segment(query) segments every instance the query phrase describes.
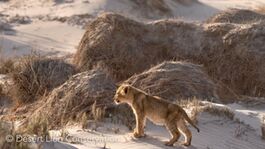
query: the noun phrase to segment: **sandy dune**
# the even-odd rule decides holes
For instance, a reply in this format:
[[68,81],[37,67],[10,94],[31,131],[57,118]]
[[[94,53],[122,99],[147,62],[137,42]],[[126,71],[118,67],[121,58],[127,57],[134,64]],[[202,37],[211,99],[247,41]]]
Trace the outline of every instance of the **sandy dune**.
[[[191,147],[184,147],[177,143],[176,143],[174,148],[183,149],[251,149],[264,149],[265,141],[262,141],[260,136],[256,134],[255,130],[251,126],[222,117],[214,116],[207,113],[201,113],[198,119],[198,127],[201,129],[199,134],[194,128],[190,128],[193,134],[193,139]],[[159,149],[161,148],[170,149],[173,147],[167,147],[163,145],[163,142],[168,140],[170,136],[165,128],[160,126],[155,125],[150,122],[149,121],[146,130],[147,137],[139,139],[133,138],[131,132],[127,130],[124,126],[122,126],[111,124],[102,124],[102,127],[98,128],[98,132],[86,132],[82,130],[77,127],[69,128],[68,131],[72,137],[76,138],[76,140],[86,140],[81,144],[72,144],[64,143],[46,144],[47,149],[54,149],[67,148],[72,149],[79,148],[77,149],[94,148],[102,148],[106,144],[106,148],[116,148],[125,149],[130,148],[134,149],[145,148]],[[113,128],[120,128],[120,133],[116,134],[110,131],[112,127]],[[184,137],[181,137],[179,141],[183,141]],[[100,141],[96,141],[94,140],[102,140]],[[56,134],[55,132],[52,133]]]
[[[31,22],[24,25],[20,24],[12,24],[15,33],[8,33],[5,31],[1,33],[0,42],[4,50],[4,54],[9,56],[14,55],[16,56],[26,54],[33,50],[36,50],[44,54],[52,54],[56,53],[62,55],[75,52],[77,46],[84,32],[84,30],[77,26],[76,27],[72,21],[71,25],[64,23],[62,24],[44,19],[48,17],[60,19],[62,17],[67,17],[79,14],[89,14],[96,17],[100,13],[106,11],[110,11],[126,15],[134,19],[145,21],[148,21],[156,19],[169,18],[178,18],[189,21],[203,21],[219,11],[219,9],[225,9],[230,7],[243,8],[254,8],[263,4],[264,0],[258,0],[250,1],[246,0],[238,2],[238,0],[222,1],[218,0],[200,0],[200,3],[195,3],[188,5],[183,5],[172,0],[165,1],[165,3],[168,7],[170,14],[163,14],[152,16],[153,11],[147,12],[142,9],[136,9],[139,7],[130,1],[114,0],[70,0],[60,1],[56,3],[49,1],[25,0],[13,0],[9,2],[0,2],[0,18],[4,19],[18,15],[19,16],[28,16]],[[21,49],[21,51],[14,51],[14,49]],[[42,18],[43,21],[38,20]]]
[[[157,12],[156,9],[150,8],[146,10],[130,0],[58,0],[56,2],[49,0],[10,0],[10,2],[0,2],[0,21],[7,24],[9,28],[0,28],[0,58],[6,58],[26,55],[32,52],[32,50],[44,55],[55,56],[60,56],[74,53],[79,42],[85,32],[85,25],[81,25],[77,22],[83,19],[82,17],[68,24],[65,18],[83,14],[95,17],[102,12],[109,11],[119,13],[140,21],[151,21],[159,19],[174,18],[191,21],[203,22],[216,13],[227,8],[236,8],[253,9],[265,5],[265,0],[199,0],[200,3],[193,3],[189,5],[185,5],[175,2],[175,0],[163,0],[167,9],[165,13]],[[181,149],[265,149],[265,141],[260,138],[260,122],[263,115],[265,115],[264,106],[258,107],[245,107],[239,104],[232,104],[228,105],[235,114],[236,121],[221,117],[214,116],[207,113],[202,113],[198,119],[198,125],[202,132],[198,133],[192,128],[193,137],[192,146],[186,147],[176,144],[174,148]],[[142,148],[149,149],[157,149],[164,148],[172,149],[172,147],[165,147],[162,143],[170,137],[165,128],[149,123],[146,129],[147,134],[147,138],[137,139],[133,138],[130,131],[124,126],[106,123],[94,131],[85,132],[78,127],[67,127],[70,136],[74,138],[86,140],[81,143],[49,142],[43,144],[44,149],[83,149],[92,148],[97,149],[105,147],[108,148],[118,148],[125,149],[129,148],[136,149]],[[15,17],[25,17],[30,20],[22,21],[12,22],[10,18]],[[119,134],[114,134],[113,129],[119,128]],[[0,85],[4,77],[0,75]],[[59,133],[54,130],[53,133]]]

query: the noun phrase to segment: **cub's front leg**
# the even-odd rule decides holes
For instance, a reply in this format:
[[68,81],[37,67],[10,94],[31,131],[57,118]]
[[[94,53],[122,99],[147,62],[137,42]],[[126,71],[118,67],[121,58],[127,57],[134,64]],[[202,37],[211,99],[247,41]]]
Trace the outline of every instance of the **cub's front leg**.
[[145,114],[143,114],[138,111],[135,112],[136,124],[136,128],[134,130],[133,134],[135,138],[145,137],[143,136],[145,136],[144,131],[145,119],[146,119],[144,115]]

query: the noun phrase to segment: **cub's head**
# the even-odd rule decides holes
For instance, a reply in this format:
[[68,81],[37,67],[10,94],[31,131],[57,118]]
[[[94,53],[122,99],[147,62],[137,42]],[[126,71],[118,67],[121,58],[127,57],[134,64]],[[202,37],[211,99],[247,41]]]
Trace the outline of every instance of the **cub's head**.
[[132,91],[132,87],[129,85],[121,85],[117,90],[114,97],[114,101],[116,104],[125,103],[131,103],[133,99],[132,96],[133,98]]

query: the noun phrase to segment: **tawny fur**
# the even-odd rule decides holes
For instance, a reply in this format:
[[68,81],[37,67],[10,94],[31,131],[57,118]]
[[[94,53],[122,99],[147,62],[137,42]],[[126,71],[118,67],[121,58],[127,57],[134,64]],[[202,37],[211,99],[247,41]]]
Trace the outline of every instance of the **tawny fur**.
[[113,100],[118,104],[122,103],[126,103],[130,105],[134,112],[136,120],[136,127],[133,133],[134,137],[139,138],[145,136],[144,132],[145,122],[146,118],[157,124],[165,125],[172,137],[169,141],[164,144],[170,146],[177,142],[180,136],[180,132],[185,137],[185,141],[182,145],[188,146],[191,144],[192,136],[191,132],[186,125],[185,120],[193,126],[199,133],[199,130],[193,123],[184,110],[179,106],[175,104],[169,102],[159,97],[155,96],[151,96],[146,93],[145,92],[130,85],[121,85],[117,90]]

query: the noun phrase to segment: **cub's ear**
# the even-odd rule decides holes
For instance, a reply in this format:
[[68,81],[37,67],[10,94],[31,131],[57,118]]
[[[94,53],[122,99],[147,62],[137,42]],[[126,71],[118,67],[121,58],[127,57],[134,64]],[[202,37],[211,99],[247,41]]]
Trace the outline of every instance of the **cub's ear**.
[[124,90],[123,88],[125,94],[127,94],[129,89],[129,87],[127,85],[125,88],[124,86]]
[[115,84],[116,88],[120,88],[118,87],[122,86],[123,82],[118,82]]

